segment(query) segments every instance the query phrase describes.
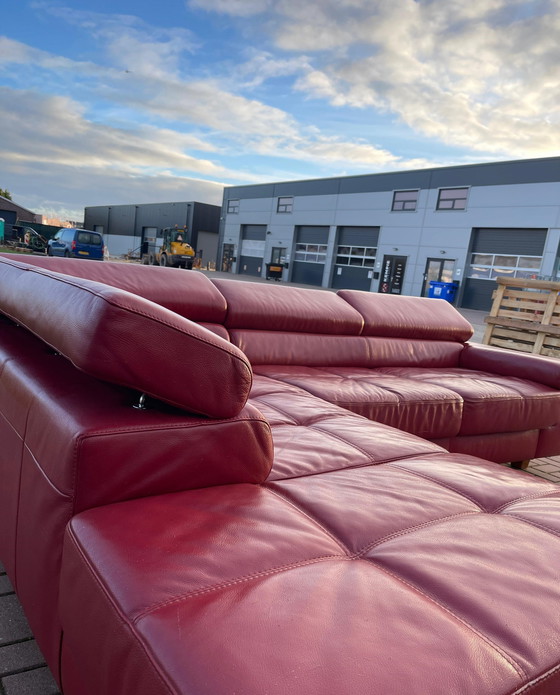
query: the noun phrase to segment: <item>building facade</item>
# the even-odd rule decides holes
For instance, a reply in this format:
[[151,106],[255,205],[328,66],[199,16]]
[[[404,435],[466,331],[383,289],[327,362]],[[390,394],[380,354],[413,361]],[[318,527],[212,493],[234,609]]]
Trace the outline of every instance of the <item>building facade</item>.
[[153,203],[133,205],[98,206],[86,207],[84,213],[84,228],[102,233],[110,255],[115,256],[127,255],[139,257],[143,242],[156,243],[157,238],[161,236],[161,230],[167,227],[187,227],[190,235],[189,242],[195,249],[205,264],[216,261],[220,215],[220,206],[191,201],[187,202]]
[[41,223],[42,215],[34,213],[11,200],[0,195],[0,216],[4,221],[7,227],[17,223],[15,222],[24,222]]
[[496,276],[560,278],[559,259],[560,225],[560,157],[555,157],[366,175],[232,187],[225,189],[220,227],[220,268],[233,273],[266,277],[269,264],[283,267],[281,280],[332,288],[347,288],[427,297],[431,281],[458,283],[457,305],[467,308],[489,310]]

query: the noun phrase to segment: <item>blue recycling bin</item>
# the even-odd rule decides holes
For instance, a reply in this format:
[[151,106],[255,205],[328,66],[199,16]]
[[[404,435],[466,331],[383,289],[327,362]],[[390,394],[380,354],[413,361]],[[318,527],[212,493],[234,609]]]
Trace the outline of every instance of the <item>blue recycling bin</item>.
[[430,281],[428,295],[431,298],[438,298],[443,299],[451,303],[454,301],[458,286],[458,283],[454,282],[446,282]]

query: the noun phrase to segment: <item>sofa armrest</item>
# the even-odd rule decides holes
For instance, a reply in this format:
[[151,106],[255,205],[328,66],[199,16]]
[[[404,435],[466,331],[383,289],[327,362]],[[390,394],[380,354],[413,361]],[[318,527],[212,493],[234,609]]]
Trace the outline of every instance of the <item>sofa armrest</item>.
[[485,371],[501,375],[522,378],[543,384],[550,387],[560,389],[560,361],[554,358],[533,354],[521,353],[497,347],[468,343],[464,348],[459,358],[459,366],[463,368]]

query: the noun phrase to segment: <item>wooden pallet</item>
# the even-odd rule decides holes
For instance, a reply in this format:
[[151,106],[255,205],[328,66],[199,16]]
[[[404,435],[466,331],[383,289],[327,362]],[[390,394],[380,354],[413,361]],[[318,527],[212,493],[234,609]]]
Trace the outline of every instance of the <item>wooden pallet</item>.
[[499,277],[495,279],[498,285],[490,313],[485,319],[487,326],[483,340],[484,344],[492,345],[529,353],[535,353],[560,358],[560,282],[556,282]]

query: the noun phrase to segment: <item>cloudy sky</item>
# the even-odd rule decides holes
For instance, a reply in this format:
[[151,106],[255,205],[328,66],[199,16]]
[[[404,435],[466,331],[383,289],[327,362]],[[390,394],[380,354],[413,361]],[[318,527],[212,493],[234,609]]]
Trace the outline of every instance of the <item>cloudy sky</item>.
[[128,0],[13,0],[4,4],[0,26],[0,188],[8,188],[17,202],[37,212],[80,220],[87,205],[192,200],[220,204],[224,185],[378,172],[432,166],[560,155],[560,0],[161,0],[151,3]]

